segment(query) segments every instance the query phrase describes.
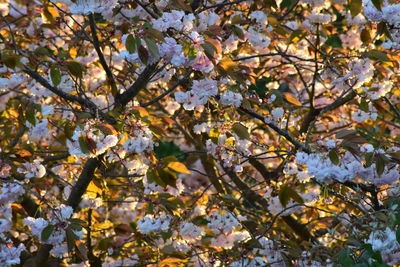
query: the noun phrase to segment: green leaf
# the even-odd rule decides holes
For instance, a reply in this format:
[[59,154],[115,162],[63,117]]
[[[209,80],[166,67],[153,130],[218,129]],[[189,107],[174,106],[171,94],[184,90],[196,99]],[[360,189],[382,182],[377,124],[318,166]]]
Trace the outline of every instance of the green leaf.
[[352,17],[355,17],[356,16],[361,12],[362,8],[362,0],[350,0],[350,10]]
[[325,43],[325,45],[330,46],[336,48],[342,48],[342,42],[340,38],[337,34],[332,34],[334,35],[329,35]]
[[160,41],[164,41],[163,33],[155,29],[151,28],[150,28],[146,30],[146,34],[148,37],[152,37],[154,39]]
[[54,86],[57,87],[61,82],[61,73],[58,67],[54,66],[52,66],[50,70],[50,76]]
[[90,150],[89,151],[89,147],[84,137],[82,136],[80,136],[79,139],[78,139],[81,151],[85,154],[88,154]]
[[55,18],[54,17],[48,9],[49,8],[45,8],[43,11],[43,14],[48,21],[52,24],[55,24],[56,22]]
[[346,250],[344,250],[339,253],[338,258],[339,263],[343,266],[350,267],[354,266],[354,264],[353,260],[350,255],[351,251],[348,249]]
[[135,43],[136,45],[135,39],[132,34],[131,35],[130,33],[126,39],[125,44],[127,51],[131,54],[135,52],[136,51],[136,47]]
[[177,179],[177,175],[172,170],[171,172],[168,168],[164,168],[162,169],[158,169],[157,171],[159,176],[163,182],[167,185],[169,185],[175,188],[177,188],[177,183],[176,185]]
[[264,0],[264,5],[269,8],[273,7],[273,8],[277,9],[275,8],[279,8],[278,7],[275,0]]
[[19,62],[19,56],[12,54],[2,53],[1,58],[2,62],[9,68],[14,69],[17,65]]
[[329,153],[329,157],[332,163],[336,165],[339,165],[340,161],[339,156],[337,152],[338,151],[332,150]]
[[31,125],[35,126],[36,124],[36,120],[35,116],[36,112],[36,109],[32,108],[27,108],[25,114],[25,118]]
[[159,144],[154,150],[155,154],[158,159],[162,159],[169,156],[176,156],[178,160],[183,161],[184,161],[186,157],[182,150],[180,149],[181,148],[171,141],[172,142],[159,142]]
[[265,77],[261,77],[261,78],[257,80],[255,85],[251,85],[248,89],[256,92],[258,96],[263,97],[264,97],[267,91],[266,85],[270,80],[270,78]]
[[368,102],[367,102],[366,98],[362,98],[360,104],[360,109],[365,112],[368,112],[369,110],[368,106]]
[[371,50],[367,52],[368,59],[369,58],[373,60],[382,61],[390,61],[390,60],[385,52],[377,50]]
[[209,42],[206,42],[202,44],[201,45],[204,50],[204,51],[208,58],[213,59],[214,57],[215,51],[216,53],[216,47],[215,49],[214,45]]
[[158,58],[159,56],[159,52],[157,44],[155,43],[153,39],[147,38],[145,38],[145,42],[147,45],[147,47],[150,52],[153,56],[153,57]]
[[379,176],[382,175],[385,169],[385,161],[382,155],[378,155],[376,162],[376,171]]
[[280,4],[280,9],[289,8],[294,4],[296,3],[296,1],[290,0],[282,0],[282,2]]
[[242,29],[234,25],[231,25],[231,29],[234,34],[241,40],[244,40],[245,38],[244,33]]
[[383,2],[382,0],[372,0],[372,2],[376,8],[380,11],[382,10],[382,6]]
[[246,127],[240,123],[236,123],[232,125],[232,130],[240,139],[244,139],[248,140],[250,139],[250,135],[248,130],[247,127]]
[[83,73],[85,69],[84,68],[79,62],[75,61],[70,61],[67,63],[67,67],[71,74],[76,77],[81,78],[83,77]]
[[161,178],[158,173],[157,170],[148,170],[146,174],[148,184],[149,183],[153,183],[153,182],[163,187],[166,187],[167,185]]
[[70,222],[75,224],[79,224],[83,226],[84,225],[86,225],[86,221],[76,218],[73,218],[69,219]]
[[67,228],[66,231],[66,239],[69,253],[70,252],[71,252],[75,245],[75,241],[80,239],[79,238],[76,234],[75,234],[71,228]]
[[292,199],[298,203],[304,203],[304,201],[302,198],[295,190],[288,186],[283,186],[280,190],[278,194],[279,199],[283,207],[287,207],[285,206],[289,203],[290,199]]
[[396,234],[396,238],[398,243],[400,243],[400,225],[397,229]]
[[50,224],[48,225],[42,230],[41,235],[41,240],[43,241],[47,241],[53,232],[55,227],[55,226]]
[[374,153],[372,152],[368,152],[365,156],[366,165],[365,167],[367,168],[371,166],[373,162],[372,161]]

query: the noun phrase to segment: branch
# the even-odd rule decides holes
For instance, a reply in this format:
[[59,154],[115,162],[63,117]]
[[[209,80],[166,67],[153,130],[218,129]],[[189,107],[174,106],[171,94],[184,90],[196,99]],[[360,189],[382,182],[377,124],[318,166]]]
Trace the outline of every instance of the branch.
[[110,69],[105,60],[104,55],[101,50],[99,40],[97,36],[96,28],[96,24],[93,13],[90,13],[89,18],[90,27],[93,39],[93,44],[95,49],[97,53],[101,64],[103,68],[106,73],[107,79],[110,84],[111,87],[116,89],[116,83],[114,79],[113,75]]
[[84,107],[89,108],[96,117],[97,113],[99,115],[104,119],[111,124],[115,124],[116,120],[112,117],[105,114],[100,110],[98,108],[94,103],[87,99],[82,98],[77,96],[66,93],[53,86],[37,72],[26,66],[25,65],[23,71],[43,86],[58,96],[67,101],[73,102],[79,104]]
[[298,149],[299,149],[307,153],[311,153],[311,152],[310,148],[307,147],[302,144],[291,136],[290,137],[289,133],[281,129],[277,126],[271,123],[266,123],[265,121],[265,117],[261,115],[242,107],[240,107],[239,110],[250,115],[251,116],[260,120],[271,128],[276,132],[287,139],[290,142]]
[[248,0],[238,0],[230,2],[229,1],[205,7],[195,14],[198,14],[205,11],[209,9],[216,8],[221,8],[225,6],[237,4]]
[[[99,158],[90,158],[85,164],[76,184],[73,187],[70,195],[65,205],[71,206],[75,212],[81,200],[82,195],[85,193],[88,186],[91,181],[92,181],[95,170],[99,167],[101,162]],[[34,266],[46,266],[50,253],[51,248],[52,250],[52,245],[46,244],[43,244],[38,251],[38,252],[33,260],[36,265]]]
[[314,126],[318,118],[319,117],[326,113],[335,109],[345,104],[355,98],[357,95],[356,91],[354,91],[351,86],[351,90],[346,96],[336,99],[335,101],[328,105],[323,108],[315,109],[313,114],[309,113],[310,117],[306,116],[305,121],[302,126],[301,129],[302,132],[305,132],[305,129],[307,129],[306,140],[306,145],[308,148],[309,137]]
[[90,182],[92,181],[95,170],[99,167],[101,162],[99,158],[90,158],[85,164],[76,184],[74,185],[67,201],[66,205],[71,206],[74,210],[75,211],[79,204],[81,200],[82,195],[84,194]]
[[136,81],[124,92],[115,96],[115,104],[116,106],[125,107],[148,83],[154,71],[156,70],[157,65],[156,63],[154,64],[148,65],[138,77]]
[[142,107],[146,107],[151,105],[157,102],[174,91],[177,87],[181,85],[185,82],[186,82],[190,75],[193,71],[194,70],[191,70],[181,79],[177,82],[169,89],[160,95],[156,97],[152,100],[149,101],[149,102],[141,104],[140,106]]
[[[249,203],[255,202],[259,203],[265,210],[268,210],[269,203],[266,199],[254,191],[245,183],[238,177],[236,173],[226,167],[222,167],[226,173],[232,181],[242,192],[247,201],[251,202]],[[311,234],[306,227],[291,216],[287,215],[288,216],[282,216],[282,218],[289,227],[303,240],[310,241],[308,240],[317,241]]]
[[301,61],[313,62],[320,63],[324,63],[313,59],[306,59],[293,55],[282,53],[267,53],[265,54],[260,54],[243,57],[239,58],[233,59],[233,61],[240,61],[254,58],[265,57],[280,56],[282,57],[293,58],[297,59]]

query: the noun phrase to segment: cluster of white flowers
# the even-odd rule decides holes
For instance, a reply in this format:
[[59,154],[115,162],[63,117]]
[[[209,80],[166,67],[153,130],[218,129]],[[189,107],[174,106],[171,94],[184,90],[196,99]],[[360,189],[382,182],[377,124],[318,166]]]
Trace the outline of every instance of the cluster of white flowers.
[[241,242],[247,240],[251,238],[250,234],[246,231],[241,232],[221,233],[218,236],[211,239],[211,245],[217,248],[221,248],[228,249],[232,248],[236,243]]
[[365,242],[372,245],[372,249],[375,251],[380,252],[383,259],[385,263],[392,265],[398,264],[400,259],[400,245],[397,241],[396,236],[396,231],[389,228],[384,229],[386,230],[377,230],[370,233],[369,238]]
[[35,160],[35,161],[31,163],[27,162],[22,164],[24,166],[17,169],[18,172],[25,174],[25,178],[28,179],[37,178],[41,178],[46,174],[46,170],[44,166],[38,161],[40,160]]
[[11,167],[10,165],[6,163],[1,160],[0,161],[0,178],[6,178],[8,177],[10,173]]
[[284,114],[284,109],[280,107],[276,108],[274,108],[271,112],[271,114],[274,120],[278,120],[283,118]]
[[374,162],[370,167],[365,168],[362,163],[349,152],[346,152],[340,160],[340,165],[334,165],[329,158],[321,154],[307,154],[303,152],[298,152],[296,155],[296,160],[298,164],[303,164],[307,166],[307,171],[310,176],[315,177],[316,180],[322,183],[328,183],[334,181],[344,182],[352,180],[356,178],[360,178],[367,182],[371,182],[378,186],[390,184],[397,180],[400,175],[398,168],[388,168],[386,165],[384,171],[379,177],[376,172],[376,165]]
[[332,16],[328,14],[319,13],[315,12],[313,12],[307,16],[308,21],[312,23],[326,24],[331,22],[332,20]]
[[77,0],[73,2],[74,1],[67,0],[63,0],[59,2],[62,2],[68,5],[72,14],[78,14],[87,15],[91,13],[99,13],[108,12],[114,8],[117,4],[119,0]]
[[375,121],[377,119],[378,115],[376,112],[366,112],[362,110],[358,110],[354,112],[353,113],[353,119],[357,122],[363,122],[369,119],[371,119]]
[[180,91],[175,93],[175,98],[178,103],[183,103],[183,107],[187,110],[192,110],[196,107],[204,105],[208,102],[208,98],[214,96],[218,95],[218,85],[217,81],[209,79],[205,79],[201,80],[194,80],[192,86],[192,90],[185,92]]
[[240,107],[241,103],[243,99],[242,95],[240,93],[236,93],[231,91],[226,91],[228,92],[224,92],[220,97],[220,101],[224,106],[232,105],[236,107]]
[[208,218],[209,222],[210,221],[207,225],[214,233],[218,234],[222,232],[224,233],[228,233],[232,232],[235,228],[239,226],[239,221],[230,213],[226,213],[222,214],[218,212],[213,212]]
[[177,67],[181,66],[185,64],[189,61],[187,57],[183,54],[183,49],[182,45],[178,44],[175,39],[168,37],[167,37],[163,43],[159,45],[160,56],[171,63],[173,65]]
[[[70,154],[79,157],[84,157],[88,155],[92,157],[105,153],[108,149],[117,145],[118,143],[118,137],[114,135],[110,134],[106,134],[102,131],[94,127],[92,127],[91,122],[85,125],[83,130],[78,127],[74,130],[74,135],[70,138],[73,140],[67,140],[67,146]],[[88,151],[87,150],[86,155],[82,149],[81,145],[82,140],[86,143]]]
[[266,266],[266,264],[262,257],[256,257],[254,258],[245,258],[239,261],[232,262],[229,266],[230,267],[239,267],[246,266],[251,267]]
[[[279,196],[271,196],[272,191],[268,190],[264,195],[264,197],[268,198],[269,206],[268,205],[268,210],[273,214],[280,214],[284,216],[296,213],[300,213],[303,209],[304,211],[304,206],[299,205],[297,204],[300,204],[292,199],[291,198],[284,208],[280,200]],[[318,190],[314,190],[306,193],[299,193],[297,194],[301,197],[305,204],[311,204],[318,200],[319,198],[319,192]]]
[[26,124],[29,130],[29,136],[28,134],[29,139],[33,141],[33,142],[37,142],[41,140],[42,138],[47,137],[49,132],[48,125],[48,121],[46,118],[36,122],[36,125],[33,125],[27,121]]
[[[211,155],[215,158],[219,160],[224,167],[232,168],[236,172],[242,172],[243,168],[240,162],[240,157],[241,159],[240,153],[247,156],[251,154],[250,153],[249,148],[252,143],[248,140],[244,139],[240,139],[236,134],[234,137],[227,138],[226,134],[221,134],[218,138],[217,145],[212,140],[208,139],[206,142],[207,153]],[[240,152],[236,154],[234,151]]]
[[391,34],[391,39],[387,38],[382,46],[387,49],[400,49],[400,4],[389,4],[388,1],[383,1],[383,6],[381,11],[376,8],[371,0],[363,0],[364,14],[368,20],[375,22],[379,22],[384,21],[390,25],[389,30]]
[[145,151],[152,151],[154,147],[154,142],[152,141],[152,137],[153,137],[151,133],[144,133],[143,131],[143,134],[134,138],[129,139],[124,142],[123,147],[126,151],[127,152],[141,153]]
[[345,89],[349,89],[349,85],[345,82],[349,82],[351,86],[355,89],[360,88],[363,84],[371,81],[373,77],[374,73],[374,67],[370,59],[357,59],[349,63],[349,72],[342,77],[336,79],[332,83],[335,87]]
[[258,240],[261,246],[261,248],[257,248],[253,249],[253,253],[257,254],[258,255],[266,257],[268,264],[272,267],[278,267],[282,266],[283,257],[280,255],[285,251],[276,248],[275,244],[274,246],[274,241],[269,239],[265,237],[263,237]]
[[[54,246],[50,252],[57,257],[61,257],[65,256],[68,252],[67,245],[62,242],[66,242],[66,230],[70,224],[68,219],[70,219],[73,213],[72,207],[68,206],[62,204],[58,207],[54,209],[48,214],[49,216],[48,220],[42,218],[38,218],[28,217],[24,219],[24,223],[30,227],[32,234],[36,236],[42,242],[46,244],[50,244]],[[47,240],[42,240],[42,232],[48,225],[52,225],[55,227]],[[72,230],[75,235],[79,238],[83,238],[83,230]]]
[[271,42],[271,39],[263,33],[261,33],[254,27],[249,27],[247,33],[248,31],[248,40],[253,47],[257,52],[264,52],[268,47]]
[[114,220],[120,222],[125,223],[130,223],[135,220],[140,213],[140,210],[141,204],[136,201],[137,200],[132,197],[127,197],[124,202],[119,205],[113,206],[111,213],[112,217],[116,219]]
[[0,245],[0,266],[8,267],[9,266],[15,266],[20,264],[20,255],[23,250],[25,250],[25,248],[24,244],[21,244],[17,247],[16,247],[9,244],[5,245]]
[[193,23],[194,18],[193,14],[191,14],[185,15],[184,11],[173,10],[170,12],[164,12],[161,18],[155,19],[151,21],[153,28],[158,30],[162,32],[164,32],[171,28],[180,31],[184,30],[189,31],[191,30],[193,26],[192,21]]
[[220,20],[220,16],[214,12],[207,11],[205,12],[201,12],[198,16],[198,24],[196,28],[196,29],[198,32],[202,32],[208,29],[209,27],[210,26],[218,24]]
[[11,203],[17,200],[20,196],[24,194],[25,191],[22,186],[16,183],[4,183],[0,189],[0,215],[4,218],[0,218],[0,236],[2,236],[4,232],[9,231],[11,228],[12,218],[12,214]]
[[201,227],[197,226],[190,222],[183,222],[180,224],[179,233],[183,239],[188,240],[198,239],[204,233],[204,229]]
[[365,92],[368,97],[373,100],[376,100],[380,98],[385,96],[386,94],[390,92],[393,86],[393,83],[385,80],[386,81],[381,81],[378,83],[374,83],[368,88],[364,87],[364,86],[359,89],[361,89]]
[[285,175],[292,177],[294,174],[300,182],[304,182],[304,183],[309,181],[310,177],[307,172],[308,171],[300,171],[299,168],[298,164],[294,163],[295,162],[289,162],[285,167],[283,171],[284,171]]
[[15,74],[11,74],[9,78],[1,78],[0,76],[0,92],[4,89],[10,88],[14,88],[16,87],[25,81],[25,76],[21,74],[19,74],[13,73]]
[[151,215],[145,215],[147,216],[143,217],[137,221],[139,231],[144,234],[147,234],[153,232],[163,231],[167,231],[170,227],[171,215],[163,215],[159,217],[155,217]]
[[128,258],[119,259],[115,259],[111,257],[106,257],[103,263],[102,262],[102,267],[125,267],[134,266],[139,263],[139,258],[136,254],[134,255],[133,255]]

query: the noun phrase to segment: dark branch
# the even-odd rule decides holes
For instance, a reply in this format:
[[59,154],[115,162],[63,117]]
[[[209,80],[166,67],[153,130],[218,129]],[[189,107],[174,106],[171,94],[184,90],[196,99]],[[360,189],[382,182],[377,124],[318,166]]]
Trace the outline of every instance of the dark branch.
[[186,82],[190,75],[193,71],[189,71],[184,77],[177,82],[169,89],[160,95],[154,98],[154,99],[149,101],[149,102],[141,104],[141,107],[146,107],[151,105],[157,102],[174,91],[177,87],[181,85],[185,82]]
[[96,51],[100,61],[100,63],[106,73],[107,79],[109,83],[112,88],[116,88],[116,84],[112,73],[104,57],[104,55],[101,50],[100,45],[99,38],[98,40],[96,29],[96,24],[93,13],[92,12],[89,16],[89,20],[91,32],[92,34],[94,47]]
[[290,136],[289,133],[281,129],[277,126],[274,124],[265,122],[265,117],[259,114],[242,107],[240,107],[239,110],[244,112],[255,118],[259,119],[260,120],[271,128],[276,132],[287,139],[290,142],[298,149],[299,149],[307,153],[311,153],[311,150],[307,147],[305,146],[297,140]]
[[124,92],[121,94],[116,95],[115,100],[115,105],[120,107],[124,107],[144,88],[145,88],[157,66],[156,62],[155,64],[148,65],[138,77],[136,81]]

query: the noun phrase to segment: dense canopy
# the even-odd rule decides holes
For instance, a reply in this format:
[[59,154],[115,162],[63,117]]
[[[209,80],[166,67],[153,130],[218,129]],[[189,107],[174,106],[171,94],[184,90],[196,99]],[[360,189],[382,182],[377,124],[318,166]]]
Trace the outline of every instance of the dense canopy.
[[191,0],[0,0],[0,266],[237,266],[356,267],[394,266],[400,263],[400,130],[400,2],[389,0]]

